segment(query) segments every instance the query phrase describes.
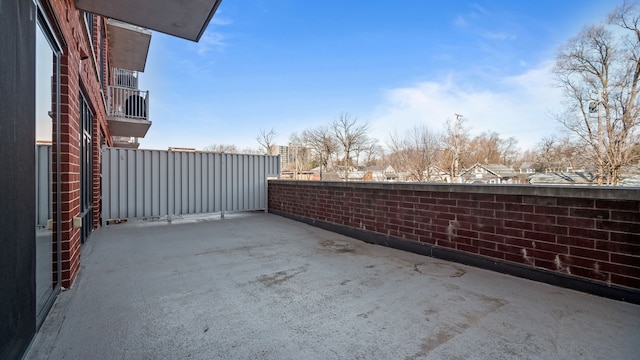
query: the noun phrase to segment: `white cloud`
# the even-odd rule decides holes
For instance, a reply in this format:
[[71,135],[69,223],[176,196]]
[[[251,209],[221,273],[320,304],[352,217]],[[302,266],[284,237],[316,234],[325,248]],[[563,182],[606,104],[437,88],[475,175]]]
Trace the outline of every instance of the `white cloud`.
[[465,27],[467,24],[465,17],[463,15],[459,15],[457,16],[456,16],[453,22],[454,25],[458,27]]
[[227,45],[227,38],[222,32],[213,30],[212,27],[221,27],[230,25],[233,23],[232,19],[215,15],[211,22],[211,26],[209,27],[195,46],[196,53],[201,56],[205,55],[212,51],[222,51]]
[[225,41],[226,39],[224,35],[218,32],[206,32],[201,38],[197,45],[196,50],[197,54],[202,56],[214,50],[221,50],[227,46]]
[[370,123],[374,130],[372,135],[385,142],[389,134],[395,130],[401,132],[419,124],[426,125],[432,129],[440,131],[444,129],[446,120],[454,118],[454,113],[462,114],[466,120],[465,124],[473,137],[484,131],[496,131],[504,138],[513,136],[517,138],[522,149],[533,147],[544,137],[556,132],[559,125],[550,117],[550,112],[557,112],[561,105],[561,94],[558,89],[552,87],[551,64],[546,64],[518,75],[499,79],[493,85],[485,84],[473,84],[458,80],[452,75],[440,81],[422,82],[409,87],[387,90],[383,103],[375,110]]
[[224,26],[229,25],[233,23],[232,19],[219,16],[214,16],[211,22],[213,25],[220,26]]
[[477,12],[481,13],[482,14],[487,14],[489,13],[485,8],[480,5],[476,3],[473,3],[469,5],[469,7]]
[[483,15],[490,15],[489,11],[488,11],[483,7],[475,3],[469,4],[471,11],[465,14],[461,14],[457,15],[454,19],[453,24],[458,27],[466,27],[469,23],[468,19],[475,19]]
[[488,39],[495,40],[515,40],[517,35],[509,33],[505,32],[498,32],[486,31],[482,33],[483,37]]

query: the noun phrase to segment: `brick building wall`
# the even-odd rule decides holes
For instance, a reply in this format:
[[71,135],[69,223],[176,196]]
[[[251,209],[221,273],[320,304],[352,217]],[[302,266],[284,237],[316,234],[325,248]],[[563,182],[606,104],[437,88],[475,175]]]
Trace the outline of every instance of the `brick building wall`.
[[[107,29],[98,25],[105,19],[98,16],[93,16],[94,40],[92,46],[85,22],[84,14],[76,9],[73,0],[56,0],[48,2],[49,17],[56,20],[55,34],[62,45],[62,55],[60,61],[60,135],[59,139],[60,157],[60,184],[54,188],[54,193],[59,190],[61,199],[60,203],[54,200],[54,214],[60,208],[61,258],[62,287],[70,287],[79,269],[80,263],[80,229],[73,227],[73,218],[80,215],[81,128],[80,119],[80,92],[82,92],[94,117],[92,133],[93,180],[93,226],[99,226],[99,212],[100,146],[99,141],[101,132],[106,134],[107,141],[111,142],[107,126],[104,93],[98,74],[100,70],[99,60],[101,55],[108,61],[108,47],[106,41],[102,52],[100,46],[101,29]],[[57,261],[56,248],[52,257]]]
[[380,184],[333,182],[302,182],[277,180],[268,182],[268,210],[312,223],[334,224],[381,237],[397,238],[421,244],[430,245],[432,249],[444,248],[478,258],[578,279],[608,287],[618,287],[634,291],[640,288],[640,190],[635,189],[465,185]]

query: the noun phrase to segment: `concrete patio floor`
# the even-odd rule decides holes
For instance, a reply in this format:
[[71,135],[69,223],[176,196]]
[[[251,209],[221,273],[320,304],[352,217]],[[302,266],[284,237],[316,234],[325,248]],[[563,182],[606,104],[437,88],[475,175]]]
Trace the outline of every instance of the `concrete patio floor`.
[[72,288],[62,292],[31,347],[26,359],[638,359],[640,355],[640,306],[629,304],[370,244],[270,214],[228,214],[224,219],[214,216],[200,216],[171,221],[135,222],[108,226],[93,233],[83,250],[81,273]]

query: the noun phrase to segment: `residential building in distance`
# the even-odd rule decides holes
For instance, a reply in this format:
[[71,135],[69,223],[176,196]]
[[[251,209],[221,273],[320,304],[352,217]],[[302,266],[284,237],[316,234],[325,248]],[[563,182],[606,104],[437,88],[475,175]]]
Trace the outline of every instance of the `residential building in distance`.
[[283,169],[288,168],[288,167],[290,160],[289,147],[287,146],[279,146],[278,144],[277,148],[278,150],[276,154],[280,156],[281,164],[281,169]]
[[477,163],[459,174],[462,183],[489,184],[515,184],[520,183],[521,174],[510,167],[498,164],[483,164]]
[[270,155],[280,155],[281,169],[284,171],[308,171],[311,163],[311,149],[307,147],[303,147],[291,144],[286,146],[280,145],[272,145],[268,153]]
[[446,170],[432,164],[427,171],[424,171],[424,177],[426,180],[426,182],[440,182],[451,183],[451,174]]
[[595,174],[591,172],[545,172],[543,173],[537,173],[529,176],[529,183],[535,185],[580,185],[585,186],[598,184]]
[[363,179],[365,181],[373,181],[377,182],[386,181],[395,181],[398,176],[394,168],[390,165],[386,166],[372,166],[364,168],[365,173]]

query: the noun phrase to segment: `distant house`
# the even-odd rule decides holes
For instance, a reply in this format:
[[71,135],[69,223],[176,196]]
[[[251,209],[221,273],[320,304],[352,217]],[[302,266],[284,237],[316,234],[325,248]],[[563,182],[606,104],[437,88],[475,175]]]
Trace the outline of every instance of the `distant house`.
[[520,165],[519,170],[520,174],[524,174],[529,175],[536,173],[535,164],[528,162],[524,162]]
[[363,180],[368,181],[374,181],[378,182],[389,181],[393,181],[397,180],[398,176],[394,168],[390,165],[385,167],[383,166],[376,166],[366,167],[364,170],[365,174]]
[[342,181],[345,179],[337,174],[339,173],[335,171],[323,171],[321,180],[319,172],[318,175],[317,180],[315,177],[314,180],[333,181]]
[[[341,166],[336,169],[332,171],[324,172],[323,171],[322,180],[327,181],[364,181],[366,173],[364,170],[359,170],[353,167],[345,167]],[[318,177],[319,179],[319,172]]]
[[594,185],[596,182],[596,177],[594,173],[588,172],[546,172],[544,173],[538,173],[534,174],[529,177],[529,183],[535,185],[585,185],[583,186]]
[[339,176],[341,176],[341,179],[347,181],[365,181],[365,178],[366,172],[361,170],[349,170],[351,171],[342,172],[338,172]]
[[488,184],[516,184],[520,182],[520,173],[509,167],[498,164],[484,164],[476,163],[476,164],[465,170],[459,175],[461,182],[465,183]]
[[636,165],[634,166],[630,166],[625,169],[621,175],[620,186],[631,187],[640,187],[640,165]]
[[640,175],[634,175],[626,177],[625,178],[624,176],[620,182],[620,186],[631,187],[640,187]]
[[298,180],[320,180],[320,173],[313,170],[300,171],[288,170],[281,172],[281,179]]
[[426,182],[447,182],[447,183],[451,182],[451,174],[447,171],[435,165],[431,165],[428,170],[423,172],[424,176]]

